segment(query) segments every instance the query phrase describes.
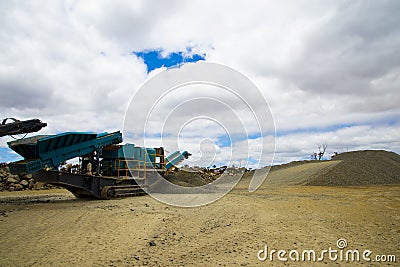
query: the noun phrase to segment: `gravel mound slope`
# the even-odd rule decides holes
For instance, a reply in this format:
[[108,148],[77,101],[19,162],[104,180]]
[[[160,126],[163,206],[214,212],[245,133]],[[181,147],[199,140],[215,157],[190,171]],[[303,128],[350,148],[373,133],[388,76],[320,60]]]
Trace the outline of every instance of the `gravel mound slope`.
[[313,177],[306,185],[331,186],[350,186],[388,184],[400,184],[400,155],[395,153],[381,150],[367,150],[361,151],[348,152],[337,155],[332,161],[341,161],[332,168]]

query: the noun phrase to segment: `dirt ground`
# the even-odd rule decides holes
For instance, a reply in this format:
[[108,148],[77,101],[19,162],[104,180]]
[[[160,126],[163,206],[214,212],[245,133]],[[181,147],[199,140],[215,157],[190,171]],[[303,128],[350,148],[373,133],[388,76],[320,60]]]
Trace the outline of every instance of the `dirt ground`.
[[[64,190],[28,191],[0,194],[0,266],[212,266],[356,266],[399,266],[400,256],[400,186],[332,187],[303,186],[300,171],[310,175],[303,167],[296,171],[292,169],[277,171],[254,193],[246,192],[248,181],[240,182],[237,187],[226,196],[212,204],[196,208],[177,208],[160,203],[147,196],[110,200],[79,200]],[[338,249],[336,242],[340,238],[346,239],[348,247],[344,249],[356,249],[362,252],[367,249],[373,251],[370,257],[373,261],[376,255],[396,255],[396,263],[380,263],[371,261],[349,262],[329,259],[327,255],[321,262],[300,261],[279,261],[275,253],[272,260],[259,261],[257,253],[267,245],[269,250],[298,250],[301,256],[302,250],[315,250],[318,258],[320,251],[330,248]],[[289,185],[282,186],[273,181],[284,178]],[[316,166],[307,164],[309,168],[330,168],[329,164]]]

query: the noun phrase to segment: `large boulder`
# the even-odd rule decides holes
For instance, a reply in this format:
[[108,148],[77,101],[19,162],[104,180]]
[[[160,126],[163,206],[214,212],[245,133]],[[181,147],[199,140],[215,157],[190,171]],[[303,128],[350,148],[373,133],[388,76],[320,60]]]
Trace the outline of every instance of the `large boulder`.
[[29,183],[27,180],[23,180],[20,182],[20,186],[21,185],[24,187],[28,187]]
[[29,180],[32,179],[32,174],[25,174],[27,175],[23,175],[21,178],[21,179],[25,180]]
[[7,172],[5,168],[1,168],[0,171],[0,178],[4,178],[8,176],[9,175],[8,170]]
[[35,181],[32,179],[30,179],[28,184],[28,188],[31,189],[33,189],[35,184]]
[[19,183],[19,177],[18,179],[14,179],[16,178],[12,175],[8,176],[8,177],[6,181],[8,184],[12,184]]
[[14,190],[16,191],[20,191],[24,189],[24,187],[23,186],[19,184],[15,184],[14,186]]

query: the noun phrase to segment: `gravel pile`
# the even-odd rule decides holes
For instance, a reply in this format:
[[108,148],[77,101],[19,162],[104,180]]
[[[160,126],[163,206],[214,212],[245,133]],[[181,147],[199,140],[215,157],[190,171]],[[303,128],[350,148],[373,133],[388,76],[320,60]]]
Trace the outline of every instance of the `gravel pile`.
[[17,175],[14,175],[10,173],[8,167],[1,167],[0,170],[0,191],[19,191],[31,189],[32,190],[43,189],[47,189],[52,187],[53,186],[42,183],[36,182],[33,180],[31,175],[25,175],[21,176]]
[[211,173],[201,171],[197,172],[190,172],[181,170],[179,171],[165,175],[164,178],[170,182],[174,184],[186,187],[193,187],[206,185],[206,184],[210,183],[215,180],[218,176]]
[[287,163],[283,163],[285,164],[271,166],[270,172],[284,169],[294,167],[305,164],[310,163],[315,163],[318,161],[312,160],[304,160],[300,161],[294,161]]
[[367,185],[400,184],[400,155],[395,153],[381,150],[366,150],[364,151],[360,151],[348,152],[337,155],[333,160],[340,160],[340,162],[332,168],[324,172],[319,173],[308,182],[307,185],[329,186],[354,186]]

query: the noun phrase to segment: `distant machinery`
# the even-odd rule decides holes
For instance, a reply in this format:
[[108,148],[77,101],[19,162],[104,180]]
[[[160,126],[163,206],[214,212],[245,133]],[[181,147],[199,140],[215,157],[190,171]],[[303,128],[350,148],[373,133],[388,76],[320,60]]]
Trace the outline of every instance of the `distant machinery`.
[[[166,157],[162,147],[156,148],[150,148],[138,147],[133,144],[118,145],[123,141],[121,132],[95,134],[97,133],[68,132],[56,135],[40,135],[14,141],[8,142],[8,146],[25,159],[9,164],[10,171],[15,174],[27,174],[32,173],[35,180],[64,187],[78,197],[93,197],[106,199],[110,198],[136,195],[144,193],[143,189],[149,186],[149,181],[157,175],[164,173],[191,155],[186,151],[176,151]],[[58,171],[60,164],[66,160],[81,157],[79,170],[77,173]]]

